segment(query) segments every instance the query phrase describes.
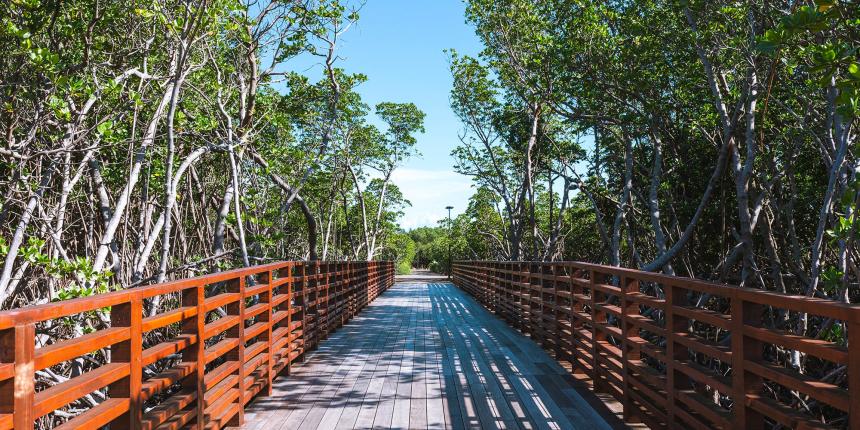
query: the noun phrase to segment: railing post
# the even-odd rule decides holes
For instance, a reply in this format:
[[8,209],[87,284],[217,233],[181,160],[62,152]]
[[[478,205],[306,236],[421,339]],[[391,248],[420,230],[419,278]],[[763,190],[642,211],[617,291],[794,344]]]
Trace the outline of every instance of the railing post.
[[[851,312],[850,317],[852,318],[848,322],[848,343],[849,347],[848,352],[849,356],[848,363],[848,386],[849,392],[857,393],[860,392],[860,310],[855,308]],[[860,395],[854,395],[850,396],[849,411],[849,430],[860,430]]]
[[679,390],[691,390],[691,378],[685,373],[676,369],[680,366],[686,366],[682,362],[690,358],[689,348],[678,342],[678,333],[688,333],[691,322],[690,318],[675,312],[675,307],[685,306],[689,305],[689,290],[679,285],[667,284],[665,292],[666,299],[665,318],[666,336],[667,380],[667,415],[670,428],[676,427],[677,420],[675,414]]
[[34,366],[35,344],[35,324],[18,325],[0,332],[0,363],[13,363],[14,369],[14,374],[12,378],[0,382],[0,414],[13,414],[13,429],[18,430],[32,430],[34,425],[33,407],[35,398],[35,370]]
[[133,296],[129,302],[112,306],[110,313],[111,327],[127,327],[129,331],[129,339],[111,346],[111,363],[128,363],[130,369],[129,376],[125,377],[109,386],[109,393],[112,398],[129,398],[129,411],[113,421],[110,428],[135,430],[141,428],[142,416],[141,392],[142,378],[142,365],[141,361],[142,349],[142,335],[141,328],[143,308],[141,298]]
[[380,268],[378,262],[371,262],[370,265],[369,277],[371,280],[373,291],[371,298],[368,302],[368,304],[377,297],[381,294],[382,284],[380,274]]
[[561,326],[562,310],[561,301],[559,295],[559,283],[556,281],[559,274],[564,272],[564,267],[554,263],[551,266],[551,271],[553,278],[551,295],[553,304],[552,313],[553,317],[552,322],[552,334],[554,346],[555,360],[560,362],[564,359],[564,355],[562,341],[562,337],[563,331]]
[[[577,345],[577,341],[583,344],[586,343],[583,335],[581,331],[585,323],[581,320],[584,313],[584,305],[582,298],[584,295],[584,289],[581,283],[585,272],[581,269],[576,267],[572,267],[569,279],[571,298],[571,303],[569,308],[571,328],[571,360],[575,360],[572,370],[574,374],[581,373],[588,373],[584,363],[588,362],[579,350],[586,351]],[[591,378],[594,376],[592,371]]]
[[495,309],[493,303],[494,279],[496,275],[494,262],[487,262],[486,265],[487,275],[484,282],[485,287],[484,292],[484,299],[487,303],[488,307],[491,312],[495,313]]
[[351,281],[351,264],[347,261],[342,263],[341,287],[340,285],[342,309],[341,325],[345,325],[349,321],[350,317]]
[[348,314],[348,283],[349,279],[348,268],[348,263],[344,262],[338,263],[339,267],[337,294],[336,300],[339,314],[338,319],[339,320],[338,327],[344,326],[346,320],[345,316]]
[[490,274],[489,264],[483,261],[480,265],[480,275],[476,287],[477,298],[478,302],[486,306],[490,305],[487,299],[487,285]]
[[368,281],[369,281],[368,274],[368,262],[361,262],[359,270],[359,276],[357,277],[358,287],[357,291],[358,299],[357,310],[362,309],[366,300],[369,300],[370,289]]
[[621,280],[621,307],[622,353],[622,382],[624,399],[623,404],[623,412],[624,420],[630,422],[637,418],[636,409],[629,394],[630,388],[630,367],[629,362],[632,360],[640,360],[641,357],[638,349],[633,347],[630,338],[639,336],[638,328],[629,322],[629,315],[638,315],[639,311],[639,306],[635,301],[629,300],[630,293],[639,293],[639,280],[623,277]]
[[589,281],[591,289],[591,305],[590,307],[592,331],[592,367],[594,392],[603,392],[606,388],[601,376],[600,363],[601,342],[606,338],[605,333],[597,326],[607,322],[605,311],[597,311],[596,306],[603,301],[604,295],[595,288],[597,281],[598,272],[591,270],[589,272]]
[[312,349],[316,349],[318,342],[320,330],[320,290],[320,264],[317,260],[309,264],[310,274],[306,269],[306,285],[308,289],[309,298],[308,302],[314,304],[309,307],[308,318],[313,318],[313,324],[310,325],[308,332],[308,337],[310,341]]
[[293,282],[293,264],[289,263],[279,270],[279,278],[288,278],[286,282],[280,286],[280,290],[281,294],[287,294],[287,299],[278,307],[282,311],[286,310],[287,316],[278,324],[282,327],[287,326],[285,335],[287,339],[285,346],[285,354],[279,358],[286,362],[280,371],[286,370],[286,374],[289,375],[291,371],[291,365],[292,361],[291,356],[294,349],[293,340],[289,340],[293,337],[292,323],[293,319],[292,310],[294,307]]
[[494,264],[495,275],[496,279],[493,283],[492,296],[492,300],[494,312],[498,315],[500,312],[500,300],[502,285],[501,279],[503,278],[502,268],[500,263],[496,262]]
[[196,340],[195,344],[184,349],[182,353],[182,362],[187,363],[193,363],[194,372],[182,381],[183,390],[196,392],[196,430],[203,430],[205,426],[205,411],[204,396],[206,389],[204,382],[205,370],[205,355],[204,328],[206,315],[204,306],[205,294],[205,285],[197,285],[197,286],[183,290],[181,301],[183,307],[196,307],[196,313],[194,317],[182,321],[181,333],[185,335],[194,337]]
[[[570,304],[569,267],[560,263],[555,263],[554,271],[556,278],[554,293],[555,311],[556,333],[557,344],[556,347],[556,358],[557,362],[570,361],[565,344],[569,341],[564,337],[566,336],[562,322],[566,320],[568,325],[571,326],[571,336],[572,332],[571,317],[569,312]],[[561,277],[561,281],[557,280]],[[567,295],[567,298],[562,296]],[[573,346],[571,341],[570,346]]]
[[526,317],[525,320],[526,324],[525,329],[528,336],[534,339],[534,322],[535,310],[533,277],[532,275],[536,272],[537,268],[533,263],[526,263],[527,270],[526,287],[526,303],[527,309],[525,312]]
[[244,400],[246,392],[245,381],[245,361],[244,352],[246,340],[244,336],[245,318],[245,300],[244,296],[246,287],[246,276],[240,276],[239,278],[228,281],[227,288],[227,292],[232,293],[239,293],[239,297],[238,301],[227,305],[227,314],[230,316],[238,316],[239,320],[238,324],[227,330],[226,337],[238,339],[238,343],[237,347],[227,354],[227,361],[237,361],[239,365],[237,372],[238,377],[237,386],[239,393],[237,400],[239,407],[238,413],[232,417],[228,423],[228,426],[241,426],[244,422]]
[[357,314],[361,308],[361,304],[363,299],[366,295],[364,292],[363,276],[364,272],[364,263],[359,263],[355,266],[353,266],[354,288],[355,288],[354,297],[354,309],[353,313]]
[[329,320],[333,330],[340,326],[341,322],[340,319],[341,315],[339,307],[339,294],[341,290],[341,281],[343,274],[343,267],[341,263],[333,263],[334,270],[333,275],[329,277],[330,288],[329,286],[330,316]]
[[332,264],[330,263],[324,263],[323,268],[325,272],[323,279],[325,291],[324,296],[325,297],[324,301],[325,321],[323,324],[323,328],[324,338],[328,338],[332,317],[330,302],[332,291],[332,278],[335,277]]
[[746,371],[745,362],[763,359],[763,344],[758,340],[746,337],[744,333],[744,326],[761,327],[763,306],[757,304],[744,301],[736,295],[731,295],[731,313],[732,373],[733,405],[732,416],[734,428],[741,428],[749,430],[756,430],[763,429],[765,424],[764,417],[759,413],[746,405],[746,394],[755,394],[760,390],[763,382],[761,377]]
[[361,308],[363,308],[368,303],[373,300],[374,296],[373,292],[374,290],[374,286],[371,278],[372,276],[372,262],[364,262],[364,281],[366,293],[366,302],[364,299]]
[[528,332],[529,317],[528,313],[525,309],[529,305],[526,296],[530,291],[530,268],[527,263],[521,262],[519,271],[520,275],[520,288],[518,312],[519,331],[524,334]]
[[266,396],[271,396],[273,379],[275,350],[273,352],[272,330],[273,332],[272,321],[272,300],[273,292],[272,283],[273,279],[272,275],[272,271],[268,270],[261,275],[260,282],[264,283],[268,286],[266,290],[259,295],[261,303],[266,303],[266,311],[258,316],[258,320],[266,322],[265,338],[267,345],[267,364],[266,368],[267,376]]
[[664,315],[666,335],[666,389],[667,393],[666,410],[668,429],[676,428],[675,405],[678,389],[684,387],[687,377],[675,371],[676,359],[685,357],[687,353],[685,347],[677,348],[676,339],[676,332],[687,332],[687,319],[675,315],[673,308],[676,304],[683,305],[686,301],[683,290],[675,287],[670,284],[665,284],[664,291],[666,299]]
[[324,267],[325,273],[324,280],[325,284],[325,304],[324,308],[325,312],[324,337],[327,338],[331,329],[332,323],[331,295],[333,290],[332,287],[333,278],[336,278],[336,267],[331,263],[325,263]]
[[546,268],[543,273],[552,279],[544,279],[543,289],[549,288],[551,290],[546,292],[542,291],[541,296],[544,303],[543,309],[543,313],[551,316],[546,332],[546,336],[553,347],[552,351],[555,355],[557,360],[560,355],[560,346],[558,320],[558,306],[557,287],[555,278],[557,266],[552,263],[544,263]]
[[360,274],[362,269],[360,263],[353,263],[351,266],[350,276],[351,278],[350,283],[351,291],[351,303],[350,307],[351,311],[351,318],[357,314],[360,305],[361,295],[361,279]]
[[352,276],[352,263],[348,261],[342,262],[344,272],[343,272],[341,284],[342,298],[342,318],[341,316],[342,325],[344,325],[351,319],[352,289],[353,281]]
[[516,265],[513,263],[507,263],[506,268],[509,272],[507,276],[507,288],[505,292],[505,301],[507,305],[506,314],[506,318],[512,326],[516,327],[515,308],[514,302],[516,298],[515,294],[516,288],[515,282],[519,282],[516,274]]
[[[293,269],[293,273],[291,289],[295,302],[295,304],[302,309],[297,313],[302,322],[301,327],[301,334],[297,339],[301,347],[301,352],[297,357],[299,362],[304,360],[307,347],[307,334],[308,314],[307,307],[308,301],[306,271],[306,263],[299,263]],[[292,368],[292,361],[290,365]]]

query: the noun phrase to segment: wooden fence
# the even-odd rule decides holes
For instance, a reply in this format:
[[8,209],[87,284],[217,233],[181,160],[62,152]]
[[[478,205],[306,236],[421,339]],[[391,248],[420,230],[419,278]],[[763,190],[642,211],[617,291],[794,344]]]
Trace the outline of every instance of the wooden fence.
[[[0,312],[0,429],[32,429],[35,422],[100,390],[104,397],[96,406],[62,424],[60,428],[95,429],[109,424],[111,429],[137,429],[218,428],[242,423],[244,406],[257,394],[270,392],[273,378],[283,371],[288,374],[290,365],[394,283],[394,268],[391,262],[282,262],[89,297]],[[70,325],[77,321],[99,319],[105,322],[86,334],[46,344],[44,330]],[[36,373],[77,361],[82,362],[80,375],[46,387],[35,378]],[[156,300],[167,310],[153,315],[147,311]]]
[[[625,421],[640,421],[652,428],[711,428],[758,429],[782,426],[790,428],[841,428],[860,429],[860,307],[833,301],[737,287],[626,269],[574,262],[542,263],[514,262],[455,262],[453,269],[454,283],[475,297],[480,303],[538,342],[575,373],[586,373],[596,391],[609,393],[623,405]],[[792,335],[799,315],[809,315],[809,331],[818,333],[813,337]],[[801,372],[788,365],[792,350],[802,353],[804,366],[817,374]]]

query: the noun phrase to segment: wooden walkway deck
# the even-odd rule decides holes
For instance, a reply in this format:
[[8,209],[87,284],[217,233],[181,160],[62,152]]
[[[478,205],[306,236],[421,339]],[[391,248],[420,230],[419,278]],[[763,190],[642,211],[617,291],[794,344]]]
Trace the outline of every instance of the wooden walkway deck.
[[401,429],[450,428],[602,429],[611,427],[581,396],[564,370],[536,344],[507,326],[459,289],[447,282],[400,282],[377,299],[349,323],[330,336],[290,376],[276,381],[272,397],[259,397],[247,408],[245,429],[342,429],[395,428]]

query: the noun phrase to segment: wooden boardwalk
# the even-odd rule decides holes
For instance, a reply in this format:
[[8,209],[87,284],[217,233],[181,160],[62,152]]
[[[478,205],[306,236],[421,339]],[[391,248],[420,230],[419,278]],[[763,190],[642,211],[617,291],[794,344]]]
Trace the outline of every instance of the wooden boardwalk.
[[396,428],[400,429],[451,428],[602,429],[611,427],[581,396],[564,370],[536,344],[507,326],[459,289],[448,283],[412,281],[399,283],[378,298],[349,323],[331,335],[289,376],[275,382],[272,396],[258,398],[247,408],[244,429],[339,429]]

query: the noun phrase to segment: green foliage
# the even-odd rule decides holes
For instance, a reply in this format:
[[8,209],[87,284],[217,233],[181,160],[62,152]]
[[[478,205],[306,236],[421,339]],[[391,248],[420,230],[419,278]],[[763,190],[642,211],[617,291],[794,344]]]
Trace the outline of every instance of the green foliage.
[[454,261],[471,258],[475,255],[468,250],[476,245],[470,241],[476,239],[468,233],[469,221],[465,214],[451,220],[451,227],[449,231],[447,218],[440,220],[437,227],[420,227],[407,232],[415,243],[415,255],[413,267],[426,268],[436,273],[449,273],[449,260]]
[[394,261],[396,266],[397,274],[407,274],[411,273],[416,252],[416,244],[409,235],[402,232],[395,232],[387,236],[385,248],[382,254],[383,259]]
[[841,323],[832,323],[828,328],[824,329],[820,335],[820,338],[837,344],[844,345],[847,338],[845,335],[845,326]]
[[[116,288],[110,283],[114,273],[108,270],[98,271],[94,270],[92,263],[89,259],[79,256],[71,260],[50,256],[44,253],[45,241],[31,236],[20,251],[22,258],[36,267],[40,268],[53,278],[66,284],[65,288],[58,291],[55,300],[66,300],[75,298],[86,297],[110,291]],[[0,250],[4,254],[8,251],[8,247],[0,240]]]
[[[860,89],[860,16],[856,1],[801,2],[789,9],[761,2],[596,2],[572,0],[468,0],[466,17],[485,47],[475,58],[449,50],[452,77],[451,106],[463,123],[462,142],[453,152],[456,171],[471,176],[477,188],[461,230],[469,238],[467,251],[480,259],[573,259],[646,268],[668,251],[674,268],[658,267],[675,273],[806,293],[811,250],[825,225],[829,240],[821,246],[822,267],[840,267],[827,275],[827,295],[857,301],[850,262],[858,228],[855,143]],[[823,205],[829,174],[841,142],[847,142],[848,152],[841,170],[834,174],[834,202]],[[752,252],[738,246],[743,228],[748,226]],[[727,163],[717,163],[720,148],[730,149]],[[658,249],[658,235],[665,244]]]
[[841,2],[834,0],[816,0],[815,6],[805,5],[780,19],[778,24],[764,33],[758,39],[757,50],[781,59],[789,64],[791,72],[797,73],[799,68],[804,68],[814,77],[821,87],[828,87],[834,84],[838,91],[837,101],[840,114],[850,117],[860,115],[860,70],[858,52],[860,45],[856,39],[844,36],[857,32],[860,27],[860,18],[857,14],[857,5],[852,2]]
[[396,274],[399,275],[407,275],[411,273],[412,271],[412,266],[410,262],[404,261],[399,261],[401,262],[396,262]]

